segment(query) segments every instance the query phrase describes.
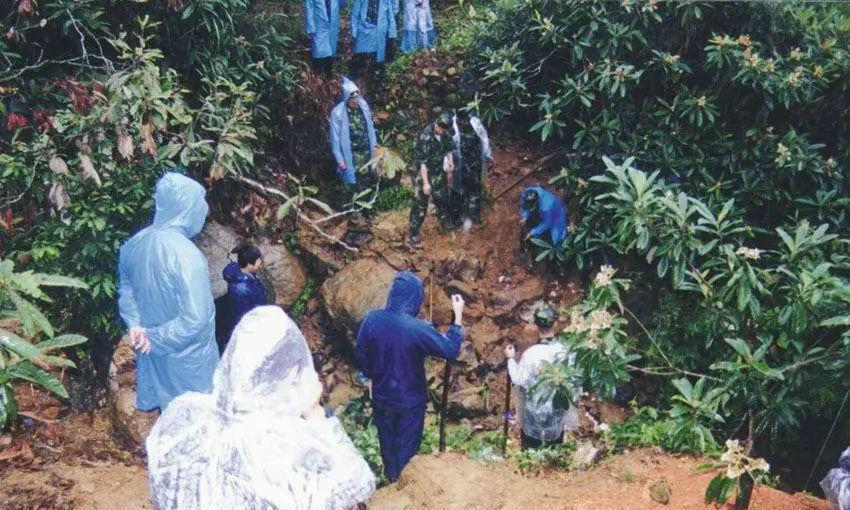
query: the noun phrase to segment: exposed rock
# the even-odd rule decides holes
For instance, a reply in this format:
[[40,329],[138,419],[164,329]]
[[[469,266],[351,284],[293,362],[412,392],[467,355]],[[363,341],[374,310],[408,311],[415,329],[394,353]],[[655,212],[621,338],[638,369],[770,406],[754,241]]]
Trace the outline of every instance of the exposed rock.
[[482,388],[475,386],[468,386],[450,393],[448,412],[453,418],[471,418],[485,416],[491,412],[485,406],[485,402],[482,393]]
[[385,212],[379,214],[373,223],[372,232],[376,239],[380,239],[391,242],[400,242],[405,240],[409,226],[409,221],[407,208],[402,210]]
[[297,298],[306,284],[307,280],[307,274],[301,262],[282,244],[273,244],[268,241],[264,241],[257,245],[263,255],[263,265],[261,272],[264,282],[270,283],[273,290],[276,304],[286,307],[290,306]]
[[113,431],[119,438],[136,446],[143,447],[146,438],[159,416],[159,411],[143,412],[136,409],[135,366],[135,356],[131,347],[123,342],[117,346],[110,368],[107,390],[107,402]]
[[449,275],[454,279],[463,282],[473,282],[479,277],[483,270],[483,266],[480,260],[476,257],[467,253],[461,253],[453,258],[442,261],[443,268],[440,273]]
[[338,252],[331,249],[326,242],[318,240],[312,233],[306,229],[301,229],[298,234],[299,252],[299,258],[307,267],[311,273],[320,278],[326,278],[341,270],[345,263],[344,259]]
[[445,287],[447,291],[451,294],[457,293],[461,294],[468,303],[474,301],[476,292],[473,290],[472,286],[466,283],[462,282],[458,280],[451,280]]
[[396,271],[386,263],[372,259],[360,259],[346,266],[332,277],[326,280],[320,289],[325,308],[335,328],[348,334],[349,338],[353,341],[359,324],[370,310],[384,307]]
[[545,291],[544,283],[536,277],[529,277],[518,285],[498,290],[492,291],[490,298],[494,304],[506,310],[512,310],[518,305],[524,302],[540,299],[543,295]]
[[218,297],[226,293],[227,285],[220,274],[230,259],[230,252],[244,242],[238,234],[231,229],[213,221],[208,221],[205,225],[203,231],[194,239],[195,243],[205,256],[208,262],[212,292],[214,297]]
[[[306,272],[300,261],[282,244],[275,244],[262,239],[257,245],[263,255],[264,269],[260,272],[269,293],[276,303],[285,306],[290,305],[297,297],[306,283]],[[227,293],[227,285],[221,275],[222,270],[231,259],[230,251],[247,241],[233,230],[215,222],[207,222],[203,230],[195,240],[196,244],[206,257],[209,267],[211,287],[215,298]]]
[[665,505],[669,503],[672,494],[672,490],[669,483],[664,478],[650,485],[649,490],[650,498],[654,501]]
[[602,449],[595,447],[591,441],[586,441],[578,444],[576,451],[572,453],[571,466],[572,468],[585,469],[593,465],[602,454]]
[[[453,311],[450,298],[442,288],[435,285],[434,289],[433,312],[433,317],[431,320],[435,325],[442,326],[446,326],[452,323],[453,319]],[[430,310],[431,306],[430,293],[430,287],[426,278],[423,282],[425,286],[425,291],[423,303],[421,310],[422,315],[427,321],[431,315]]]

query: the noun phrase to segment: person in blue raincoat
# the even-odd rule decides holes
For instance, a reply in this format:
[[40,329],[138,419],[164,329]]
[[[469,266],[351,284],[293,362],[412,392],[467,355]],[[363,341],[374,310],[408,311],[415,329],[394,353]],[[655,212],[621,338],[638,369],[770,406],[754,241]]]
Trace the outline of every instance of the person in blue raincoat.
[[430,0],[404,0],[403,18],[401,44],[402,51],[407,52],[411,52],[423,49],[433,48],[436,42],[436,34],[430,4]]
[[[225,345],[236,325],[246,313],[256,307],[266,304],[265,288],[257,274],[262,265],[262,255],[259,249],[253,245],[244,245],[231,252],[237,254],[237,260],[229,262],[221,273],[228,285],[226,309],[229,316],[226,334],[223,338]],[[224,346],[220,345],[220,349],[222,352]]]
[[375,155],[378,143],[370,109],[366,101],[362,97],[356,84],[344,76],[342,82],[342,101],[332,109],[329,121],[329,136],[333,155],[337,165],[337,171],[344,183],[349,186],[356,185],[358,181],[357,170],[367,163]]
[[378,430],[385,475],[391,483],[397,480],[406,464],[418,451],[423,432],[427,392],[424,360],[428,355],[454,360],[458,355],[465,333],[462,323],[464,303],[460,295],[451,296],[455,319],[445,335],[441,334],[433,325],[417,317],[423,298],[423,286],[419,278],[408,270],[396,274],[388,295],[386,309],[370,311],[362,323],[358,335],[355,355],[363,375],[371,381],[374,420]]
[[305,0],[305,18],[306,32],[312,39],[312,56],[314,68],[325,77],[330,77],[332,69],[333,61],[337,54],[338,43],[340,10],[345,4],[345,0]]
[[399,10],[399,0],[354,0],[351,11],[350,30],[353,44],[352,75],[355,79],[359,77],[360,69],[373,57],[376,64],[382,64],[387,58],[391,60],[397,35],[397,28],[396,15]]
[[530,250],[532,246],[531,239],[536,238],[540,239],[560,250],[563,242],[568,237],[568,221],[566,207],[558,197],[543,187],[536,185],[525,188],[520,197],[520,208],[521,222],[523,227],[522,242],[524,251]]
[[152,224],[131,237],[120,249],[118,303],[120,315],[129,329],[129,337],[136,351],[137,408],[141,410],[165,409],[171,400],[187,391],[210,392],[212,388],[212,377],[219,358],[214,335],[215,323],[213,297],[211,292],[207,261],[191,239],[202,230],[208,211],[204,188],[194,180],[174,172],[168,172],[157,182],[155,194],[155,212]]

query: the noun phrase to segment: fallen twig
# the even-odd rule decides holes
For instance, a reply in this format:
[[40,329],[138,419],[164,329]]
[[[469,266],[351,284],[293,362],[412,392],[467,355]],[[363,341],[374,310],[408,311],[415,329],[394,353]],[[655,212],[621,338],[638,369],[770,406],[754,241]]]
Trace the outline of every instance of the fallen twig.
[[[333,244],[337,244],[347,250],[353,252],[360,252],[357,248],[348,244],[324,231],[318,224],[329,219],[314,220],[305,213],[295,201],[292,201],[292,208],[296,213],[299,220],[306,224],[319,235]],[[266,186],[252,179],[243,176],[239,176],[234,179],[247,185],[255,190],[267,195],[273,195],[288,201],[292,198],[280,189]],[[330,215],[333,217],[344,216],[343,212]]]

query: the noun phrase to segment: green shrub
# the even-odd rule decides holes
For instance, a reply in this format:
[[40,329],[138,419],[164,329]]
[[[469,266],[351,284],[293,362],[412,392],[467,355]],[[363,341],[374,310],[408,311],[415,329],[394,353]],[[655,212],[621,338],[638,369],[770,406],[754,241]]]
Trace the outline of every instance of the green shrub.
[[[13,383],[24,382],[35,384],[63,398],[68,398],[68,393],[60,380],[50,373],[48,369],[60,367],[75,368],[74,363],[61,355],[53,355],[54,351],[86,343],[86,337],[70,334],[56,335],[52,323],[32,301],[50,302],[50,298],[41,287],[64,287],[86,289],[85,284],[77,279],[30,272],[15,272],[13,262],[0,258],[0,430],[4,429],[17,418],[18,406],[12,390]],[[13,331],[17,325],[21,332]]]

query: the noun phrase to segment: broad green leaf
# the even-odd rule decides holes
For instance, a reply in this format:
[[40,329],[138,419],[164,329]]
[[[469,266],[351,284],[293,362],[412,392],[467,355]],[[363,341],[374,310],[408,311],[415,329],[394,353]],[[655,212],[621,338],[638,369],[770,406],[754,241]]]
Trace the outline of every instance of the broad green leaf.
[[13,378],[24,380],[34,383],[62,398],[68,398],[68,394],[61,382],[48,372],[28,361],[24,361],[15,365],[9,369],[9,375]]
[[35,360],[41,355],[41,351],[37,348],[17,335],[9,331],[0,329],[0,346],[4,347],[17,354],[23,358],[29,360]]
[[734,349],[738,354],[749,362],[752,358],[751,350],[750,349],[746,342],[741,339],[737,338],[724,338],[724,341]]
[[46,353],[55,350],[79,345],[87,342],[87,338],[81,335],[71,334],[64,334],[39,343],[35,345],[42,353]]

